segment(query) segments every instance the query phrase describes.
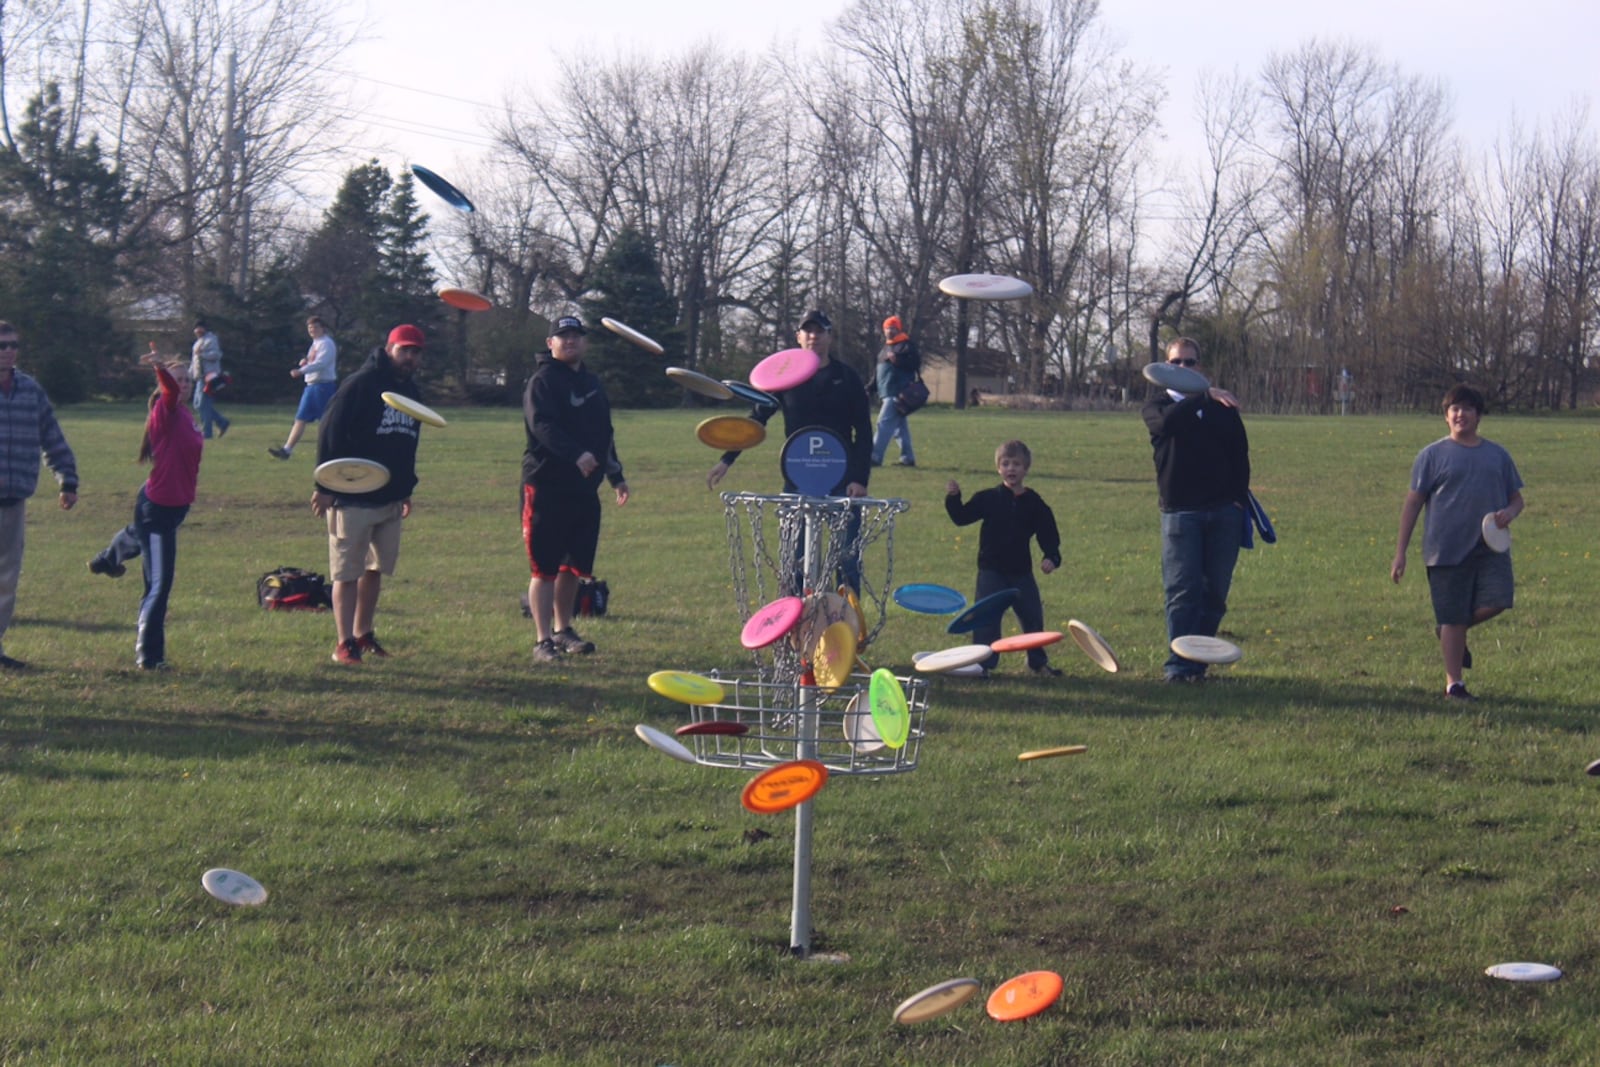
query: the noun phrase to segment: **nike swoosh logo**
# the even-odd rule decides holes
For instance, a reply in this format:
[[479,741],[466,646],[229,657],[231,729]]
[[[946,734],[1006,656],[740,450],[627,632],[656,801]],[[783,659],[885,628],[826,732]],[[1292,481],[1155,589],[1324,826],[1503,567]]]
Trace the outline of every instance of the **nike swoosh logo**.
[[575,407],[580,407],[590,398],[596,395],[596,391],[591,391],[590,393],[580,396],[574,393],[569,396],[571,405]]

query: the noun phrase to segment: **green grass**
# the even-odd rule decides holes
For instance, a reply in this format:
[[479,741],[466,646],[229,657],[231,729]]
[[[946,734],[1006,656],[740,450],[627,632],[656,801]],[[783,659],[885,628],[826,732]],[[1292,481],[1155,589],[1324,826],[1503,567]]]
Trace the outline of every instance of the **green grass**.
[[[879,471],[873,490],[915,502],[896,527],[896,581],[942,581],[970,591],[977,530],[953,528],[940,509],[945,480],[989,485],[994,445],[1021,435],[1036,453],[1032,483],[1054,507],[1067,542],[1063,570],[1040,579],[1052,628],[1080,617],[1118,650],[1125,672],[1106,675],[1068,644],[1052,649],[1063,679],[1027,677],[1017,656],[990,682],[935,680],[919,769],[909,775],[832,781],[816,801],[812,947],[848,962],[800,962],[787,957],[793,818],[751,816],[737,800],[745,776],[670,762],[637,742],[635,722],[671,729],[685,716],[642,684],[654,669],[742,667],[721,503],[702,481],[715,456],[692,439],[693,412],[624,413],[618,424],[634,500],[607,508],[598,569],[613,587],[612,614],[585,627],[601,652],[550,671],[530,665],[531,629],[516,607],[526,576],[516,509],[522,431],[514,411],[448,410],[449,428],[427,431],[398,575],[385,588],[378,629],[394,658],[352,670],[333,667],[328,616],[267,614],[254,607],[254,579],[281,563],[326,570],[325,536],[307,508],[312,454],[272,461],[289,411],[234,409],[234,430],[208,449],[197,505],[182,532],[166,676],[132,669],[138,578],[91,578],[83,564],[127,518],[143,472],[134,462],[141,411],[91,405],[62,413],[82,467],[84,498],[71,514],[34,499],[19,613],[5,647],[36,667],[0,683],[0,1063],[128,1064],[1376,1063],[1591,1062],[1600,1023],[1596,790],[1582,769],[1595,756],[1593,469],[1600,419],[1490,417],[1484,432],[1510,447],[1527,482],[1528,513],[1515,525],[1518,608],[1474,634],[1476,706],[1446,706],[1420,560],[1400,588],[1387,580],[1396,520],[1412,456],[1444,430],[1439,418],[1250,418],[1256,485],[1282,537],[1242,557],[1226,627],[1246,657],[1206,688],[1165,687],[1153,476],[1138,415],[927,411],[913,419],[921,468]],[[1026,1024],[990,1023],[978,1002],[914,1029],[891,1023],[898,1001],[937,980],[970,974],[987,989],[1038,967],[1067,978],[1061,1004]],[[904,670],[913,650],[949,643],[938,620],[894,611],[867,660]],[[273,894],[262,909],[231,909],[204,895],[198,878],[211,865],[247,870]],[[1515,959],[1557,963],[1569,977],[1548,987],[1486,979],[1484,966]],[[771,441],[736,465],[724,489],[775,490],[777,449]],[[1020,750],[1087,743],[1086,756],[1019,765]]]

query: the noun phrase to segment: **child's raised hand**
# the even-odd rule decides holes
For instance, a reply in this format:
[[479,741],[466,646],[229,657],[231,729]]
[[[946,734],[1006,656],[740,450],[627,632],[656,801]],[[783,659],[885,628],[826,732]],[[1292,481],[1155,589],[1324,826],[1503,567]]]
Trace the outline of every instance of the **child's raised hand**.
[[959,495],[960,491],[958,483],[955,479],[950,479],[947,483],[946,491],[947,495]]

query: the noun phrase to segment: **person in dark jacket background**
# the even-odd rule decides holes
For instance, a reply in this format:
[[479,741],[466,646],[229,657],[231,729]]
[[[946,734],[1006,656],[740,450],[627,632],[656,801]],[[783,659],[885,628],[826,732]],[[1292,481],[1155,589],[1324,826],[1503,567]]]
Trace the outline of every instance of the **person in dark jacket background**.
[[415,463],[420,430],[418,420],[386,404],[381,395],[386,391],[420,400],[414,377],[422,358],[426,338],[421,329],[410,324],[394,327],[384,348],[376,350],[356,373],[346,379],[327,406],[318,440],[318,465],[336,459],[368,459],[382,464],[390,471],[387,484],[366,493],[336,492],[317,485],[310,501],[314,514],[327,520],[330,565],[337,643],[332,658],[338,664],[359,664],[365,655],[380,658],[389,655],[375,636],[375,617],[384,575],[393,575],[399,552],[402,522],[411,512],[411,498],[418,481]]
[[[1213,385],[1207,392],[1185,396],[1163,389],[1143,407],[1143,417],[1149,432],[1157,476],[1162,535],[1162,561],[1168,640],[1187,635],[1216,636],[1224,614],[1245,523],[1249,521],[1249,490],[1250,470],[1248,442],[1236,396]],[[1171,653],[1163,666],[1167,682],[1203,681],[1207,665]],[[1198,370],[1201,351],[1194,340],[1182,336],[1168,345],[1165,362]]]
[[573,628],[572,614],[579,579],[591,576],[599,540],[602,513],[597,491],[603,478],[615,489],[617,505],[626,504],[630,493],[616,452],[609,400],[598,377],[584,366],[588,333],[579,317],[559,317],[547,342],[549,352],[540,354],[524,395],[525,450],[523,460],[522,518],[524,538],[531,572],[528,599],[538,638],[533,657],[536,662],[555,662],[570,653],[589,654],[596,648]]
[[898,439],[900,448],[899,465],[912,467],[916,464],[909,423],[909,415],[902,413],[896,405],[896,397],[920,374],[921,358],[919,348],[906,332],[899,316],[891,316],[883,322],[884,347],[879,353],[876,371],[876,384],[881,404],[876,433],[872,446],[872,466],[880,466],[885,460],[890,439]]

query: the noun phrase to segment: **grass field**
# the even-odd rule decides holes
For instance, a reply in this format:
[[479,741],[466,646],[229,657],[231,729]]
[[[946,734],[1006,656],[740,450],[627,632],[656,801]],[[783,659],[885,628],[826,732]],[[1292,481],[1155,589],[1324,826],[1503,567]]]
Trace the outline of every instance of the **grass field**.
[[[1446,705],[1420,558],[1400,588],[1387,580],[1399,505],[1414,452],[1445,432],[1442,418],[1250,418],[1256,488],[1281,538],[1242,557],[1225,628],[1246,655],[1204,688],[1161,685],[1164,652],[1153,475],[1138,415],[927,411],[913,420],[922,468],[879,471],[873,491],[914,502],[896,528],[896,580],[971,586],[977,538],[942,515],[944,481],[991,485],[993,446],[1018,435],[1035,449],[1033,484],[1054,507],[1066,541],[1064,568],[1040,580],[1052,629],[1078,616],[1109,638],[1125,671],[1106,675],[1067,643],[1051,650],[1064,678],[1034,679],[1013,656],[995,679],[934,681],[919,769],[907,775],[833,781],[816,799],[812,948],[846,962],[798,962],[787,955],[794,818],[750,815],[738,803],[744,775],[668,761],[633,737],[636,722],[671,730],[687,716],[643,685],[652,670],[743,667],[721,503],[702,481],[715,456],[692,437],[695,412],[623,413],[618,429],[634,500],[607,508],[598,568],[613,590],[612,614],[585,627],[600,653],[540,670],[516,600],[527,579],[516,512],[522,430],[514,410],[447,410],[449,428],[424,430],[416,507],[377,628],[393,658],[351,669],[331,665],[332,620],[257,610],[254,580],[280,563],[326,571],[325,537],[307,509],[312,454],[272,461],[290,412],[235,409],[232,432],[208,448],[197,504],[183,530],[168,639],[172,674],[135,671],[132,648],[139,580],[90,577],[83,564],[128,517],[138,483],[139,408],[87,406],[61,413],[81,466],[84,498],[71,514],[35,497],[18,615],[5,649],[35,666],[0,683],[0,1064],[1085,1064],[1594,1062],[1600,1038],[1600,787],[1582,771],[1595,756],[1596,418],[1486,418],[1483,432],[1509,447],[1527,483],[1528,512],[1515,524],[1518,606],[1473,636],[1475,706]],[[1061,1003],[1027,1023],[994,1024],[977,1001],[914,1029],[890,1021],[896,1003],[933,982],[968,974],[988,989],[1034,968],[1066,977]],[[905,672],[913,650],[950,644],[940,620],[894,610],[867,661]],[[203,893],[199,875],[213,865],[249,871],[273,894],[261,909],[231,909]],[[738,463],[723,489],[776,490],[775,442]],[[1490,963],[1548,961],[1568,972],[1553,985],[1512,985],[1483,976]],[[1017,752],[1072,742],[1087,755],[1019,765]]]

